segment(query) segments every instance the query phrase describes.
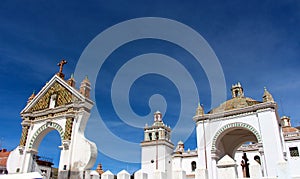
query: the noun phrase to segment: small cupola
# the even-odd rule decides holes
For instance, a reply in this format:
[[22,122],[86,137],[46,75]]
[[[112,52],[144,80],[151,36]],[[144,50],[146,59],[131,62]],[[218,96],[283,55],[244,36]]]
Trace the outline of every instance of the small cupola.
[[182,154],[184,151],[184,143],[180,140],[177,144],[177,146],[175,150],[176,153],[178,154]]
[[154,114],[154,122],[162,122],[162,113],[160,111],[156,111]]
[[232,94],[232,98],[243,97],[244,97],[244,92],[242,87],[239,81],[237,84],[232,85],[231,90]]
[[287,116],[282,116],[281,119],[282,127],[291,127],[291,125],[290,118]]

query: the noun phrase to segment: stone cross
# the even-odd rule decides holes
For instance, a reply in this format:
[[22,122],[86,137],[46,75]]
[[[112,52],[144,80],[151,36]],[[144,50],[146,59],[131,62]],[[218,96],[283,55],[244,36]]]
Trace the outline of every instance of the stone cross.
[[62,73],[63,69],[63,66],[68,63],[67,62],[66,60],[62,60],[57,64],[59,67],[60,68],[58,73],[56,74],[63,79],[64,79],[64,74]]
[[248,164],[249,158],[248,160],[247,156],[245,152],[242,157],[243,161],[242,159],[241,164],[243,173],[243,177],[248,178],[250,177],[249,166],[249,162]]
[[60,67],[59,72],[60,73],[62,73],[63,67],[66,63],[67,65],[67,61],[65,60],[61,60],[57,65]]

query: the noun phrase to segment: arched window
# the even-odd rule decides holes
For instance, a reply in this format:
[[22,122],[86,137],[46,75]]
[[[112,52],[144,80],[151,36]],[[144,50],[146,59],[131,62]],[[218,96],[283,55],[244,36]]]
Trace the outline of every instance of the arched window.
[[159,132],[155,132],[155,140],[158,140],[159,138]]
[[192,164],[191,165],[192,171],[195,171],[197,166],[196,167],[196,162],[194,161],[190,163]]
[[151,142],[152,138],[152,133],[149,133],[149,139]]
[[261,161],[259,156],[257,155],[255,155],[254,158],[254,160],[260,164],[261,164]]

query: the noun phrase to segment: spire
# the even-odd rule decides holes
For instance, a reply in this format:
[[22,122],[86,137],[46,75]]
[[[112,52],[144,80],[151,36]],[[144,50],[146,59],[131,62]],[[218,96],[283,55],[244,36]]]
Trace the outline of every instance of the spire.
[[84,80],[81,82],[80,91],[81,94],[88,98],[90,98],[91,83],[90,82],[88,79],[87,75]]
[[33,91],[33,92],[29,98],[28,99],[27,104],[33,100],[35,96],[35,91]]
[[67,82],[70,86],[75,87],[75,81],[73,73],[70,78],[70,79],[67,80]]
[[269,92],[266,87],[264,87],[263,102],[274,102],[274,100],[272,96]]
[[63,70],[63,66],[68,63],[67,62],[67,61],[63,59],[56,65],[59,66],[59,72],[55,75],[57,75],[63,79],[64,79],[64,75],[65,76],[62,72]]
[[203,116],[204,115],[204,111],[202,105],[201,107],[200,103],[199,101],[198,106],[196,110],[196,116]]
[[237,84],[232,85],[231,91],[232,93],[232,98],[240,97],[244,97],[244,94],[242,86],[239,81]]

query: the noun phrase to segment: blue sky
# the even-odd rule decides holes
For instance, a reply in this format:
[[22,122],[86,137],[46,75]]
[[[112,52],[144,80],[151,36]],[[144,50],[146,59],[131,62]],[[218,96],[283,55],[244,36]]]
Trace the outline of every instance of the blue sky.
[[[287,115],[291,117],[293,125],[300,126],[299,102],[300,96],[299,90],[300,84],[299,76],[300,66],[300,2],[296,0],[278,1],[188,1],[85,1],[25,1],[3,0],[0,6],[0,76],[1,83],[0,92],[0,108],[1,116],[0,137],[2,146],[11,150],[18,145],[21,132],[21,119],[19,114],[33,90],[38,91],[58,70],[57,63],[63,58],[69,62],[64,69],[67,78],[75,71],[76,65],[84,49],[96,36],[106,29],[116,24],[133,18],[146,17],[160,17],[172,19],[187,25],[203,36],[214,51],[218,58],[223,70],[227,87],[239,81],[244,87],[245,95],[258,100],[262,99],[263,89],[265,85],[278,103],[280,115]],[[167,55],[177,60],[190,72],[199,90],[198,94],[207,113],[211,108],[211,91],[207,77],[203,69],[187,51],[176,45],[162,40],[148,39],[144,39],[131,42],[120,47],[109,56],[99,72],[95,86],[96,108],[101,113],[101,117],[112,133],[126,141],[138,143],[143,139],[143,130],[123,123],[115,112],[110,98],[112,81],[119,68],[132,58],[145,53],[159,53]],[[171,80],[156,74],[147,74],[136,80],[131,87],[129,97],[131,107],[136,114],[143,116],[150,114],[148,102],[151,96],[158,93],[164,97],[167,104],[165,119],[166,123],[174,127],[179,116],[180,104],[179,91]],[[117,161],[99,152],[97,162],[103,163],[104,169],[109,169],[115,173],[124,168],[132,172],[139,168],[139,164],[134,164]],[[59,140],[58,134],[54,131],[45,138],[39,149],[41,155],[49,156],[57,160]],[[194,132],[186,142],[186,146],[192,149],[196,147]],[[103,136],[96,137],[87,132],[87,138],[101,142]],[[132,152],[133,158],[139,158],[139,152]],[[189,108],[196,108],[196,104],[190,104]],[[226,92],[229,98],[230,92],[229,87]],[[116,147],[112,151],[120,152]],[[91,131],[90,124],[86,129]],[[78,85],[81,79],[77,79]],[[156,63],[153,67],[160,65]]]

